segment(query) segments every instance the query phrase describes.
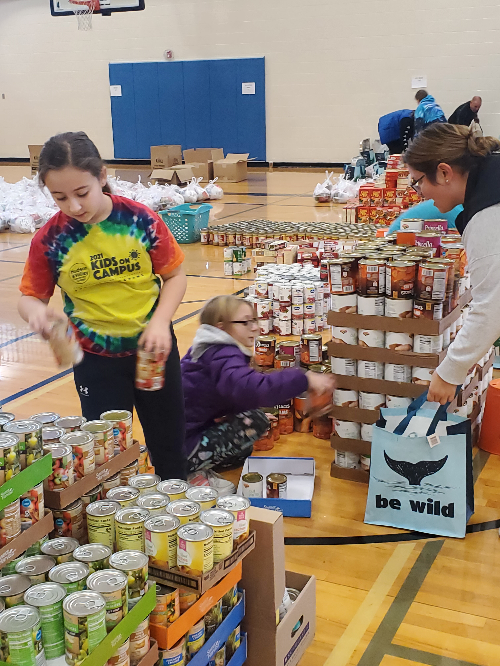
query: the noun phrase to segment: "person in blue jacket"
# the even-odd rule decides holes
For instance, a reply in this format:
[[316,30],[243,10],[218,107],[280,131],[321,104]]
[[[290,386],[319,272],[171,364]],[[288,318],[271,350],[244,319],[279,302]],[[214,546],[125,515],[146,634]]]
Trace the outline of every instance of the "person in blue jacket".
[[425,220],[436,219],[446,219],[448,222],[448,229],[456,229],[455,219],[463,209],[463,205],[459,205],[455,207],[447,213],[441,213],[435,205],[433,199],[428,199],[404,211],[390,226],[388,232],[389,234],[400,230],[401,226],[401,221],[405,219],[421,219]]
[[378,130],[381,143],[387,145],[391,154],[400,154],[408,147],[409,141],[413,138],[414,130],[414,112],[409,109],[402,109],[385,115],[380,118],[378,124]]
[[415,98],[418,103],[417,109],[415,111],[415,119],[414,134],[415,136],[424,129],[430,125],[437,122],[446,124],[447,120],[442,109],[436,102],[434,97],[425,90],[421,89],[416,93]]

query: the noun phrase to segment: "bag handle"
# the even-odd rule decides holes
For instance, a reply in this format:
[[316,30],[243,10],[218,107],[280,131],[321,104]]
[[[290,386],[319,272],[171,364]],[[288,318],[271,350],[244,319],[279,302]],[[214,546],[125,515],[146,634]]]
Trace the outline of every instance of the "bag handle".
[[[408,406],[407,415],[398,425],[393,432],[397,435],[402,435],[412,419],[427,400],[428,389],[417,398]],[[446,421],[447,417],[447,410],[451,402],[447,402],[446,404],[440,405],[435,414],[427,431],[426,436],[433,435],[439,422],[440,421]],[[458,385],[456,391],[455,396],[457,396],[462,386]]]

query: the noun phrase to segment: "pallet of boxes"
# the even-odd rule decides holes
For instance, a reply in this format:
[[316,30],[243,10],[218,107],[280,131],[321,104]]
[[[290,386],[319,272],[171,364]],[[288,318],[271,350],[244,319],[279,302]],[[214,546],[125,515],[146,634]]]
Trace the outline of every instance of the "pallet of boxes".
[[[445,357],[447,348],[455,337],[469,311],[470,285],[464,249],[457,234],[446,234],[446,221],[431,221],[411,220],[410,229],[367,243],[359,243],[355,253],[340,253],[339,258],[330,261],[328,267],[331,308],[327,318],[333,336],[328,345],[332,373],[336,375],[337,385],[332,412],[336,427],[330,441],[336,455],[331,467],[331,476],[368,483],[373,424],[378,420],[380,407],[406,407],[429,386],[433,372]],[[475,368],[450,409],[471,418],[476,436],[481,407],[480,393],[487,387],[492,359],[490,355],[482,361],[482,368]]]

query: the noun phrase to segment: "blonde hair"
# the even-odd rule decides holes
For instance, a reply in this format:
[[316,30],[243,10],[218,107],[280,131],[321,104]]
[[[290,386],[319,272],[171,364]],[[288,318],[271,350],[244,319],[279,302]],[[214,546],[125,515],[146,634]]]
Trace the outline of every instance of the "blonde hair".
[[435,182],[436,171],[439,163],[445,163],[467,173],[482,159],[492,152],[500,149],[500,141],[490,136],[477,136],[466,126],[443,123],[435,123],[421,132],[410,145],[403,156],[404,162],[412,168],[425,174],[431,182]]
[[232,295],[218,295],[209,300],[202,309],[200,315],[200,324],[207,324],[215,327],[219,324],[226,325],[232,321],[242,303],[246,304],[253,311],[253,307],[250,302]]

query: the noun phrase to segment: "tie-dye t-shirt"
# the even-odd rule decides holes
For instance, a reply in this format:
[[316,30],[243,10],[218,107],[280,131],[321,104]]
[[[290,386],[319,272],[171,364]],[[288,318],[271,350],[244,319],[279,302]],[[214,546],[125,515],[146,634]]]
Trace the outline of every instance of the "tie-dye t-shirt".
[[106,220],[97,224],[84,224],[59,212],[38,231],[33,238],[20,287],[23,294],[47,300],[53,295],[56,284],[61,288],[65,312],[71,321],[81,345],[87,351],[108,355],[126,355],[134,352],[139,338],[156,308],[161,286],[158,275],[167,274],[182,263],[184,256],[176,241],[160,217],[144,205],[119,196],[111,196],[113,203],[112,212]]

